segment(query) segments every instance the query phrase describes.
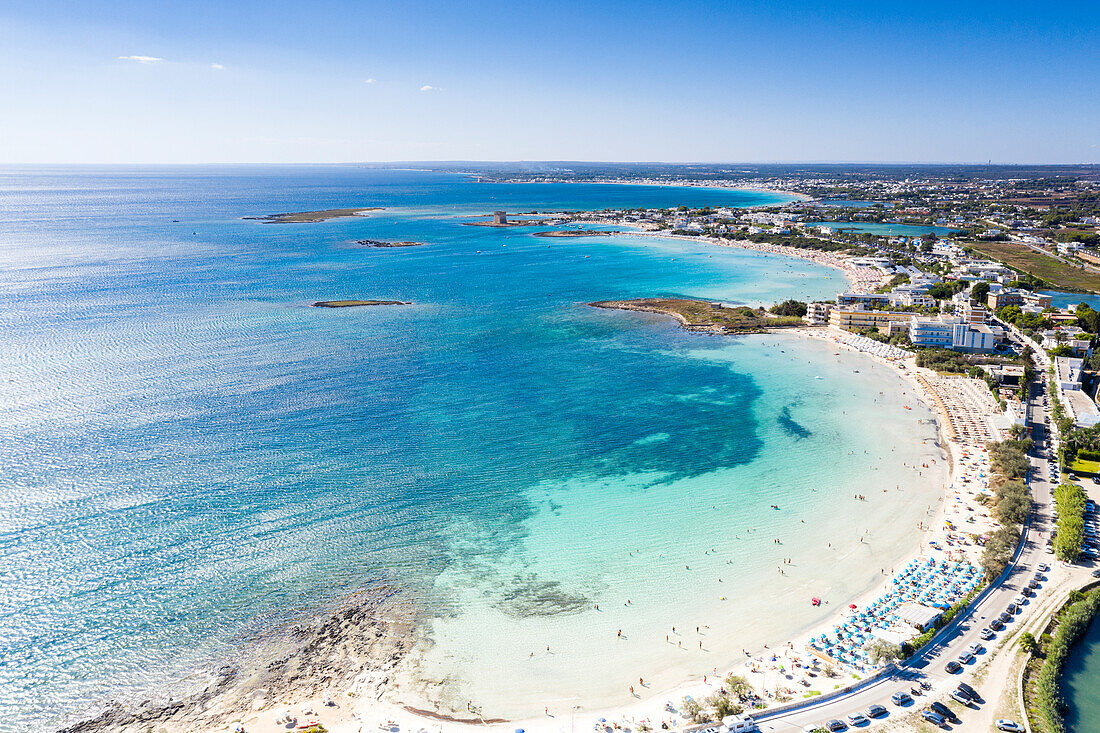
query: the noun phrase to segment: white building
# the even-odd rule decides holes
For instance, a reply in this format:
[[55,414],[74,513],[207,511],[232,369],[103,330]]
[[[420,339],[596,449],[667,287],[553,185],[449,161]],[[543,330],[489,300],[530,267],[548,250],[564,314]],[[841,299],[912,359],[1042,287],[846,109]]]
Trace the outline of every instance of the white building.
[[996,344],[996,335],[988,326],[971,324],[962,318],[949,316],[940,316],[933,318],[914,316],[910,319],[909,337],[911,342],[917,346],[940,348],[969,353],[975,353],[992,351]]
[[1063,357],[1055,357],[1054,361],[1055,375],[1055,383],[1060,391],[1067,390],[1081,390],[1081,374],[1083,366],[1083,360],[1079,358]]
[[935,299],[926,294],[904,286],[900,286],[893,289],[889,294],[889,304],[896,306],[908,306],[931,307],[936,304]]
[[807,305],[807,312],[803,319],[807,324],[820,326],[828,324],[833,305],[829,303],[816,302],[812,302]]

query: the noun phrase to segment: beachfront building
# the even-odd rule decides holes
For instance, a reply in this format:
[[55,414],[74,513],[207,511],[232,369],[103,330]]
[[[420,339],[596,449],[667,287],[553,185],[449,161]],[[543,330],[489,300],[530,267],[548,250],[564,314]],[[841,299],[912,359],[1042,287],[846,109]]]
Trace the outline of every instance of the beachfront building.
[[830,303],[816,302],[812,302],[807,305],[807,312],[803,318],[808,325],[823,326],[829,324],[830,314],[834,306]]
[[853,257],[848,260],[853,266],[861,267],[876,268],[884,272],[892,272],[894,268],[893,262],[890,258],[882,257]]
[[885,305],[889,303],[889,295],[876,293],[850,293],[838,293],[836,297],[836,306],[870,305]]
[[933,318],[911,316],[909,328],[909,339],[916,346],[948,349],[968,353],[979,353],[992,351],[996,345],[996,337],[993,330],[983,324],[974,325],[959,317],[949,316],[940,316]]
[[889,332],[892,323],[905,323],[912,317],[912,313],[870,310],[858,305],[857,306],[843,307],[837,306],[832,309],[829,316],[829,323],[832,327],[859,333],[873,328],[883,332]]
[[1100,410],[1095,403],[1082,389],[1082,377],[1083,359],[1067,357],[1054,357],[1055,383],[1059,398],[1067,415],[1080,427],[1089,427],[1100,424]]
[[992,420],[995,427],[1000,430],[1002,435],[1009,435],[1013,427],[1020,427],[1027,431],[1028,429],[1026,417],[1026,405],[1019,400],[1010,398],[1005,400],[1006,407],[1002,414],[993,416]]

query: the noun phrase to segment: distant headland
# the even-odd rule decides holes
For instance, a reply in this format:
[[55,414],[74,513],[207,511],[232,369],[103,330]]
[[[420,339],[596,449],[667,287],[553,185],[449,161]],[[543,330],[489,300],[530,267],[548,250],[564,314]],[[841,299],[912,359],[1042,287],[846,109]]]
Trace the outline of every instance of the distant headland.
[[800,317],[770,315],[764,308],[754,309],[746,306],[728,307],[709,301],[678,298],[639,298],[641,299],[600,301],[589,303],[592,307],[657,313],[672,316],[687,330],[724,334],[757,333],[776,328],[788,328],[804,326],[804,321]]
[[346,218],[356,216],[364,212],[380,211],[383,207],[367,207],[363,208],[349,208],[272,214],[260,216],[247,216],[242,218],[246,220],[254,220],[269,223],[316,223],[339,218]]

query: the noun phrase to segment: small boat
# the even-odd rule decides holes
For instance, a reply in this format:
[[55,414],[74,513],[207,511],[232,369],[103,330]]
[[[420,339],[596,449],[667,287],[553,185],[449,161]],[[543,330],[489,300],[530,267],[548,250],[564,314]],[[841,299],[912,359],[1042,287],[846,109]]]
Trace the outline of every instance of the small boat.
[[905,410],[909,410],[913,409],[911,407],[906,405],[907,406],[903,406]]
[[823,377],[819,375],[814,377],[814,378],[819,380],[823,379]]

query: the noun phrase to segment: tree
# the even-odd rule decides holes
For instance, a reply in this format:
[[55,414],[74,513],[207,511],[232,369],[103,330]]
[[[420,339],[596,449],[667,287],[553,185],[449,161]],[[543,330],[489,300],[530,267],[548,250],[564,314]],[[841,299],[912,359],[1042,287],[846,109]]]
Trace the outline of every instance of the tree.
[[981,561],[987,580],[992,580],[1001,574],[1014,552],[1019,536],[1015,527],[1000,527],[990,537],[986,544],[982,554]]
[[1093,309],[1087,303],[1080,303],[1074,312],[1077,317],[1077,325],[1089,333],[1100,333],[1100,313]]
[[724,694],[720,691],[710,696],[707,700],[710,705],[714,708],[716,719],[720,720],[730,715],[736,715],[742,712],[744,708],[739,704],[735,703],[728,695]]
[[692,698],[685,697],[681,705],[681,709],[683,714],[691,718],[693,722],[698,723],[707,722],[708,716],[700,703]]
[[754,697],[755,693],[752,687],[745,677],[738,675],[729,674],[724,681],[724,686],[731,696],[741,701]]
[[971,289],[970,296],[971,300],[978,303],[984,303],[988,295],[990,288],[989,282],[982,281],[974,284]]
[[795,316],[800,317],[805,315],[807,311],[807,307],[806,303],[792,299],[789,299],[774,305],[769,309],[771,313],[781,316]]
[[863,647],[873,665],[874,664],[879,664],[896,660],[902,658],[902,650],[900,646],[881,639],[877,639],[869,642]]
[[1020,637],[1019,643],[1022,649],[1029,654],[1035,654],[1039,649],[1038,643],[1032,633],[1028,632],[1024,632]]

